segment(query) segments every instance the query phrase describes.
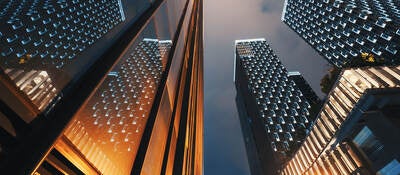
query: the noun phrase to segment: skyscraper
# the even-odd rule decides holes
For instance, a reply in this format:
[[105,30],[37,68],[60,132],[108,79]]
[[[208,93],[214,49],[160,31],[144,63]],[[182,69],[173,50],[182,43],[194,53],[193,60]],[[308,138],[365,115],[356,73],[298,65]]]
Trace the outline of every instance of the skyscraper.
[[400,126],[398,121],[400,116],[400,67],[378,67],[345,69],[340,75],[338,80],[331,91],[310,132],[300,148],[282,171],[281,174],[295,175],[300,174],[380,174],[391,175],[400,173],[400,153],[399,149],[400,143],[397,138],[400,134]]
[[390,65],[395,63],[399,64],[399,41],[400,37],[399,4],[391,0],[351,0],[347,1],[337,0],[332,1],[322,0],[304,0],[300,1],[294,0],[285,0],[282,16],[282,21],[288,25],[293,30],[330,63],[335,65],[341,67],[353,58],[358,56],[362,53],[366,53],[373,54],[376,59],[384,58],[385,64]]
[[311,121],[309,121],[309,111],[310,105],[305,98],[294,82],[288,78],[288,73],[270,47],[267,43],[265,39],[251,39],[249,40],[239,40],[235,41],[235,82],[238,92],[237,101],[243,133],[245,138],[249,162],[252,173],[267,174],[275,174],[280,165],[286,161],[297,148],[304,138]]
[[202,174],[203,85],[202,34],[202,1],[142,0],[136,1],[116,0],[114,1],[61,1],[53,2],[1,1],[0,6],[0,47],[0,171],[15,174],[66,174]]

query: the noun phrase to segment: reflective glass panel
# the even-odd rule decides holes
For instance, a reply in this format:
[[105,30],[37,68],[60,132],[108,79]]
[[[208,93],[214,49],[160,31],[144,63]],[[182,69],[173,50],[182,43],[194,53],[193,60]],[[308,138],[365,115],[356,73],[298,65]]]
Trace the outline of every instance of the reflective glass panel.
[[[132,168],[142,137],[162,76],[166,69],[170,49],[174,45],[172,35],[175,31],[170,30],[177,21],[169,21],[170,9],[167,9],[168,2],[165,2],[157,11],[134,41],[132,41],[118,62],[108,74],[77,115],[67,128],[64,135],[84,157],[83,158],[87,160],[103,174],[129,174]],[[56,149],[62,149],[60,147],[56,145]],[[165,103],[168,108],[170,103]]]
[[34,108],[41,112],[52,106],[51,104],[57,96],[62,97],[63,90],[71,81],[79,78],[116,40],[130,25],[134,21],[150,6],[150,2],[146,0],[140,0],[133,2],[126,0],[105,0],[97,1],[93,0],[85,1],[80,0],[62,1],[44,1],[34,0],[30,1],[20,0],[5,0],[0,2],[0,68],[22,94]]

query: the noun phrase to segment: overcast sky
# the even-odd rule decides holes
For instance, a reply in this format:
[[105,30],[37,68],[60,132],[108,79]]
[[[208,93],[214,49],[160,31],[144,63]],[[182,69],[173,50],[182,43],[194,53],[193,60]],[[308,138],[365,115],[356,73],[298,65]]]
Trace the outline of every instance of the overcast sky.
[[204,174],[208,175],[217,174],[234,174],[241,175],[250,174],[247,162],[246,153],[237,112],[235,101],[236,92],[233,81],[233,67],[234,39],[266,38],[272,48],[289,71],[300,71],[318,95],[322,97],[319,86],[320,80],[328,68],[326,61],[320,56],[293,31],[280,21],[284,0],[204,0],[204,42],[205,46],[204,63],[204,73],[205,79],[204,93],[205,97],[204,102],[205,126],[204,141]]

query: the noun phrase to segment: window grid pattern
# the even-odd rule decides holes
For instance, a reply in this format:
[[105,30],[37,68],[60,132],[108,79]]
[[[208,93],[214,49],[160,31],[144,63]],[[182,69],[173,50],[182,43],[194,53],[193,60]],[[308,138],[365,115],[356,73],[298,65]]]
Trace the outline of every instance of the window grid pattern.
[[286,156],[287,151],[297,149],[294,143],[298,141],[302,141],[305,137],[296,137],[296,132],[303,130],[304,133],[310,125],[309,118],[309,111],[310,106],[305,97],[296,85],[294,81],[290,79],[287,71],[264,39],[256,41],[242,41],[236,43],[236,53],[242,64],[244,71],[248,78],[248,89],[255,98],[260,116],[264,120],[265,131],[268,135],[271,142],[271,146],[274,151]]
[[164,40],[150,39],[144,38],[135,48],[131,53],[125,56],[124,61],[111,71],[94,95],[90,99],[86,107],[78,114],[76,119],[72,123],[66,130],[64,134],[91,163],[103,174],[129,174],[134,159],[153,103],[154,97],[164,69],[162,60],[165,59],[172,45],[172,40]]
[[[60,69],[66,64],[70,63],[77,55],[91,45],[97,40],[122,21],[122,17],[117,0],[107,1],[94,1],[80,2],[79,0],[50,2],[50,1],[41,2],[37,0],[33,1],[26,1],[11,0],[0,2],[0,20],[2,21],[0,26],[0,45],[2,46],[1,57],[5,61],[1,61],[4,67],[23,65],[27,64],[47,68],[50,66]],[[22,61],[23,57],[27,59]]]
[[340,144],[333,149],[330,146],[333,142],[335,135],[340,129],[342,124],[347,118],[352,109],[367,89],[388,88],[400,88],[400,66],[396,67],[375,67],[367,68],[347,69],[343,71],[340,78],[328,96],[327,100],[317,118],[309,134],[298,151],[288,163],[281,173],[286,175],[307,174],[350,174],[358,171],[361,166],[360,161],[349,151],[347,147]]
[[35,0],[31,1],[19,0],[7,0],[0,2],[0,65],[4,70],[6,74],[13,80],[21,91],[27,94],[34,105],[42,112],[61,89],[54,86],[54,75],[59,75],[60,71],[64,71],[68,72],[70,68],[66,68],[66,66],[74,63],[78,56],[125,19],[123,13],[120,8],[119,1],[115,0],[105,1],[107,0],[96,1],[92,0],[86,1],[77,0],[65,1],[61,0],[55,1],[43,1]]
[[286,0],[284,10],[282,16],[282,20],[301,37],[332,64],[340,67],[347,63],[351,58],[359,56],[362,53],[367,53],[374,54],[376,58],[384,58],[386,64],[393,64],[398,61],[399,54],[400,28],[400,10],[399,5],[396,1],[390,0],[336,0],[332,1],[324,0]]

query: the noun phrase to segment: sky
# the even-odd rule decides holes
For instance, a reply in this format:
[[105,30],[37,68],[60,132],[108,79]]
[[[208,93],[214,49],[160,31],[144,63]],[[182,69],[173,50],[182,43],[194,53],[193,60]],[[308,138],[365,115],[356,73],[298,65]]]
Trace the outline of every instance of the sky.
[[235,102],[236,92],[233,80],[233,68],[234,40],[240,39],[265,38],[282,62],[288,71],[298,71],[302,73],[305,78],[320,97],[324,97],[319,86],[320,79],[326,74],[328,68],[328,62],[324,59],[293,31],[285,24],[281,20],[281,16],[284,0],[204,0],[204,112],[204,174],[209,175],[218,174],[243,175],[250,174],[246,153]]

